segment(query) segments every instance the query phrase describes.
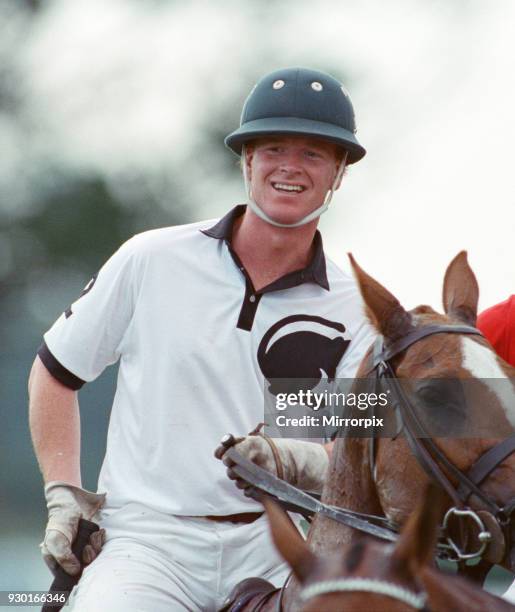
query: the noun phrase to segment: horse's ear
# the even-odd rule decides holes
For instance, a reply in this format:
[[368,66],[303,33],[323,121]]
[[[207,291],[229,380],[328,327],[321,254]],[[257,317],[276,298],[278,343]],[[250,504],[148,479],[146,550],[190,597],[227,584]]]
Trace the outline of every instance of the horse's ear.
[[438,536],[438,528],[444,505],[444,495],[442,490],[431,482],[427,487],[415,510],[411,513],[402,530],[391,560],[398,565],[415,573],[432,561]]
[[461,251],[451,262],[448,267],[445,274],[443,290],[443,305],[446,314],[470,325],[475,326],[476,324],[479,290],[478,284],[475,276],[467,261],[467,255],[466,251]]
[[393,341],[407,334],[413,327],[411,317],[395,297],[390,292],[374,279],[370,276],[358,265],[351,253],[348,253],[353,271],[359,286],[367,310],[367,314],[375,328],[387,339]]
[[295,575],[301,583],[305,581],[311,572],[316,562],[316,557],[311,551],[296,528],[283,510],[274,502],[269,498],[265,496],[262,500],[267,512],[273,541],[276,547],[281,555],[291,567]]

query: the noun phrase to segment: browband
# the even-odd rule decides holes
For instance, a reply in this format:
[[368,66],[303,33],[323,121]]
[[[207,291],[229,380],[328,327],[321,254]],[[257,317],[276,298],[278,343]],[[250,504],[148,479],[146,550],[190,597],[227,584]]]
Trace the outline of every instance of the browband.
[[388,361],[399,354],[424,337],[441,333],[455,333],[484,336],[481,332],[474,327],[466,325],[444,325],[436,324],[414,329],[412,332],[387,345],[383,336],[378,336],[374,342],[371,365],[364,374],[368,375],[383,362]]

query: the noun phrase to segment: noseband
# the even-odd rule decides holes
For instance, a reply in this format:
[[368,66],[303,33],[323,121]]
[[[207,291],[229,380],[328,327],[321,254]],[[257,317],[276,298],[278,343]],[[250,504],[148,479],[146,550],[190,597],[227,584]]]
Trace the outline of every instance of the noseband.
[[[412,331],[398,340],[390,344],[385,344],[383,337],[379,336],[374,345],[371,357],[371,364],[366,372],[367,376],[374,375],[390,388],[397,400],[402,425],[408,443],[419,464],[423,468],[430,478],[442,487],[453,501],[454,505],[447,513],[444,520],[444,529],[455,516],[459,521],[472,520],[478,528],[479,545],[477,550],[471,553],[464,552],[451,537],[447,536],[448,543],[455,555],[454,561],[461,561],[472,558],[482,558],[492,535],[487,527],[492,527],[503,538],[501,558],[489,559],[493,563],[501,562],[511,540],[510,526],[512,514],[515,508],[515,498],[511,499],[504,507],[499,507],[497,503],[480,489],[479,485],[508,457],[515,452],[515,435],[511,436],[487,451],[476,461],[466,474],[452,464],[427,434],[410,400],[396,376],[392,360],[421,339],[433,335],[443,333],[451,333],[483,336],[476,328],[464,325],[429,325]],[[469,508],[468,499],[473,494],[479,499],[487,510],[477,512]],[[456,488],[446,474],[451,475],[458,483]],[[464,532],[462,523],[460,529]]]
[[303,588],[300,593],[300,598],[304,603],[310,599],[323,595],[344,592],[365,592],[387,596],[410,606],[416,610],[427,610],[426,606],[427,594],[424,592],[417,592],[411,591],[397,584],[386,581],[371,578],[361,577],[356,577],[352,578],[345,578],[315,582]]

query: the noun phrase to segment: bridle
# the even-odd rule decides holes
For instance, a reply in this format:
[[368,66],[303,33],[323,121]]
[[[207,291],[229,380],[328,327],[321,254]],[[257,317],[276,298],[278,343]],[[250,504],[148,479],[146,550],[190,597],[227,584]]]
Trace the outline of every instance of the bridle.
[[[473,327],[465,325],[429,325],[413,330],[395,342],[386,345],[383,337],[379,336],[374,344],[369,366],[365,371],[365,376],[373,376],[389,389],[396,399],[403,430],[411,450],[420,465],[433,481],[443,488],[455,505],[444,516],[443,527],[447,528],[454,517],[461,523],[460,532],[465,533],[463,521],[470,520],[477,526],[479,545],[474,552],[466,552],[447,534],[447,541],[454,555],[450,555],[456,562],[474,558],[483,558],[494,531],[497,539],[502,538],[503,542],[497,548],[502,551],[502,555],[487,560],[493,563],[501,562],[511,542],[510,524],[515,506],[515,496],[504,507],[500,507],[492,498],[481,490],[479,486],[505,459],[515,452],[515,434],[486,451],[465,474],[449,461],[427,433],[402,385],[396,375],[392,361],[411,346],[423,338],[436,334],[451,333],[482,336],[481,332]],[[484,509],[477,511],[471,509],[467,503],[472,494],[480,500]],[[458,483],[456,487],[451,481],[448,474]],[[371,437],[371,445],[375,441]]]

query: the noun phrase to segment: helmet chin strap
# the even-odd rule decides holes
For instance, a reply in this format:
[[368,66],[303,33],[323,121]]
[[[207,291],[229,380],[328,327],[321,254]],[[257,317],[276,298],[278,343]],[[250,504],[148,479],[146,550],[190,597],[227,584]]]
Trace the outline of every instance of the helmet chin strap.
[[266,222],[276,227],[285,228],[294,228],[302,226],[317,218],[327,210],[332,199],[335,190],[343,174],[346,163],[347,155],[347,151],[343,156],[332,184],[326,195],[323,204],[311,212],[298,221],[290,224],[282,223],[276,221],[267,214],[253,199],[247,170],[246,155],[246,146],[243,145],[241,154],[243,158],[243,175],[246,193],[247,193],[248,204],[252,211],[260,218]]

